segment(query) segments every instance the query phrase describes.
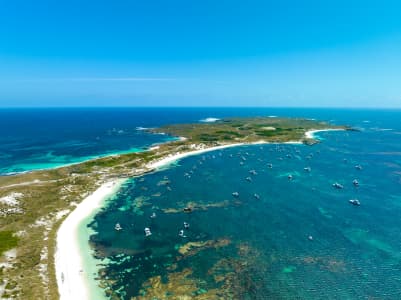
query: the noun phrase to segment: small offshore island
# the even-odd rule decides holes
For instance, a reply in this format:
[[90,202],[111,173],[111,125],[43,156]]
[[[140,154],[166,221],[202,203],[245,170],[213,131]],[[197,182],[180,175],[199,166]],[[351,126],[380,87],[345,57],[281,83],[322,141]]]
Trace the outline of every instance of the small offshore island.
[[[156,145],[146,151],[105,157],[63,167],[0,177],[0,198],[8,200],[0,202],[0,296],[24,299],[57,299],[60,291],[62,299],[71,299],[77,296],[81,299],[85,299],[85,286],[79,254],[80,249],[76,235],[77,226],[81,220],[90,214],[92,210],[99,207],[105,197],[114,193],[125,179],[143,175],[183,157],[219,149],[247,144],[280,143],[302,143],[310,145],[318,142],[313,137],[313,131],[338,130],[353,130],[346,126],[337,126],[313,120],[293,118],[254,117],[256,118],[227,118],[208,123],[180,124],[148,129],[149,133],[163,133],[179,138],[167,143]],[[231,242],[223,239],[221,240],[189,243],[178,250],[183,256],[191,255],[202,248],[223,247]],[[237,251],[246,253],[254,251],[243,244]],[[158,282],[160,291],[154,290],[155,296],[163,292],[163,283]],[[175,275],[186,277],[189,270],[185,271]],[[207,299],[209,295],[205,294],[198,299]]]

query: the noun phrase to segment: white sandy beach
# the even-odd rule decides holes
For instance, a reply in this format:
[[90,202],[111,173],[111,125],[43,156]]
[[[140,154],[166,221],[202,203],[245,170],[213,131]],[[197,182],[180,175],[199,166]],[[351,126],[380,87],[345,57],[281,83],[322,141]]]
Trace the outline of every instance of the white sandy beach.
[[[74,300],[78,299],[83,300],[90,299],[90,293],[86,275],[83,269],[83,264],[78,237],[78,228],[81,222],[91,214],[96,209],[100,207],[104,199],[116,192],[121,185],[124,179],[117,179],[102,184],[95,192],[84,199],[68,217],[64,220],[59,229],[57,235],[57,247],[55,257],[55,265],[58,287],[61,300]],[[147,169],[157,169],[170,164],[178,160],[188,156],[201,154],[207,152],[233,147],[245,145],[266,144],[269,142],[260,141],[252,143],[242,143],[230,144],[207,148],[201,148],[197,145],[193,145],[193,151],[172,154],[160,160],[151,163],[146,166]],[[325,130],[312,130],[305,133],[305,137],[314,138],[314,134],[318,132],[338,129],[327,129]],[[299,140],[292,142],[286,142],[286,144],[300,144]]]
[[147,165],[147,168],[152,169],[156,169],[165,166],[185,157],[193,155],[196,155],[211,151],[232,147],[243,145],[243,143],[239,143],[235,144],[232,144],[213,147],[202,149],[200,149],[188,152],[179,153],[173,154],[155,162],[153,162]]
[[[194,155],[198,155],[207,152],[233,147],[248,145],[271,144],[275,144],[273,143],[262,141],[256,141],[258,142],[246,143],[239,143],[223,145],[195,150],[193,151],[173,154],[162,159],[158,161],[150,163],[146,167],[150,169],[156,169],[165,166],[185,157]],[[281,144],[302,144],[301,142],[295,141],[292,141],[283,143]]]
[[104,183],[92,194],[85,198],[63,222],[60,227],[57,233],[57,246],[55,256],[55,267],[58,287],[61,300],[80,299],[80,300],[89,299],[89,294],[86,275],[83,271],[83,264],[78,241],[78,226],[85,218],[89,216],[92,211],[100,207],[104,199],[113,194],[120,186],[124,179],[119,179]]
[[332,131],[342,131],[345,129],[340,129],[341,128],[337,129],[326,129],[314,130],[310,130],[306,132],[305,131],[305,135],[307,138],[314,139],[315,137],[314,135],[319,132]]

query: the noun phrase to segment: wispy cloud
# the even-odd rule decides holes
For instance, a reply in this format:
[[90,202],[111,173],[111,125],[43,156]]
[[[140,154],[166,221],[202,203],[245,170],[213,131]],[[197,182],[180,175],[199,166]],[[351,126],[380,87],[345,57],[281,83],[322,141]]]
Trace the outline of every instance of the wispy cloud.
[[171,81],[176,80],[176,78],[160,77],[69,77],[63,78],[56,77],[52,78],[38,78],[22,79],[18,79],[15,81],[32,82],[133,82],[154,81]]
[[176,80],[173,78],[151,77],[110,77],[106,78],[100,77],[89,77],[87,78],[66,78],[63,80],[70,81],[165,81]]

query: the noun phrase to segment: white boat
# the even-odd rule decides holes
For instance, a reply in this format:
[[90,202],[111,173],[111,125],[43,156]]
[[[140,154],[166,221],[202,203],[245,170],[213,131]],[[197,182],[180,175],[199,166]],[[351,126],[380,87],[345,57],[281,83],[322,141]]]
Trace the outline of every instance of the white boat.
[[361,205],[359,200],[355,199],[350,199],[349,202],[350,203],[356,206],[360,206]]
[[336,182],[337,183],[332,184],[333,187],[337,189],[343,189],[344,187],[344,186]]
[[146,227],[144,230],[146,238],[147,237],[149,236],[152,235],[151,230],[150,232],[150,228]]
[[249,173],[253,175],[257,175],[257,174],[256,170],[250,170]]

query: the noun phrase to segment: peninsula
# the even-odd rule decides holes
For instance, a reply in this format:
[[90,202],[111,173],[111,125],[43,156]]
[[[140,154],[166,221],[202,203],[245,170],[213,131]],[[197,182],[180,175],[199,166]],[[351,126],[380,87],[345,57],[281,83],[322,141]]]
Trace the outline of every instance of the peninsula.
[[[178,138],[172,142],[156,145],[146,151],[105,157],[63,167],[0,177],[0,297],[5,298],[36,299],[58,299],[72,299],[75,295],[84,294],[82,280],[76,272],[80,267],[79,249],[76,245],[78,241],[74,241],[76,228],[80,220],[100,204],[102,198],[114,191],[124,179],[142,175],[155,170],[164,165],[186,156],[222,148],[255,143],[302,143],[310,145],[319,142],[313,138],[313,131],[336,130],[351,130],[345,126],[337,126],[313,120],[294,118],[256,117],[252,118],[240,118],[214,119],[213,122],[171,125],[148,129],[149,133],[164,133]],[[74,269],[70,272],[59,270],[67,266]]]

